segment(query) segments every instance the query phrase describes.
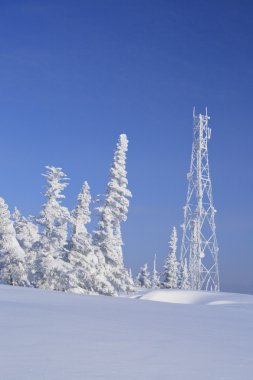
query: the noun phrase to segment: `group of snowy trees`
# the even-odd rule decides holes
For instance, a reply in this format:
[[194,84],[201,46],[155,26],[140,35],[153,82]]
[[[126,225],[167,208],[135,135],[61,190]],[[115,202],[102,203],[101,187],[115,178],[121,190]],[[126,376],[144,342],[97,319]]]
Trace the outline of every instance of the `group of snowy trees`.
[[98,228],[92,235],[88,232],[87,225],[90,221],[91,214],[90,209],[91,198],[89,185],[85,181],[77,200],[77,206],[70,212],[61,202],[65,198],[63,191],[68,184],[68,179],[60,167],[47,166],[45,176],[47,183],[45,195],[46,201],[39,216],[24,218],[16,208],[12,216],[4,200],[0,197],[0,281],[6,284],[35,287],[39,288],[80,293],[95,293],[112,295],[121,292],[129,292],[133,290],[134,284],[130,273],[124,266],[122,249],[121,222],[126,221],[131,193],[127,188],[126,155],[128,147],[128,140],[126,135],[122,134],[119,138],[110,172],[109,180],[104,200],[96,210],[99,216]]
[[166,259],[163,267],[163,271],[159,274],[156,268],[156,254],[155,256],[153,269],[152,274],[149,273],[147,263],[143,266],[137,276],[135,283],[136,287],[153,288],[180,289],[186,290],[190,288],[189,275],[188,265],[186,260],[182,263],[177,262],[177,232],[175,227],[173,227],[172,233],[170,238],[169,245],[168,255]]
[[38,217],[23,217],[17,208],[11,214],[3,198],[0,198],[0,283],[79,293],[94,293],[110,295],[133,291],[134,287],[178,289],[189,289],[189,274],[187,262],[178,263],[176,255],[177,249],[177,230],[173,228],[169,244],[169,250],[161,274],[156,270],[156,255],[154,261],[154,266],[151,276],[146,263],[141,269],[134,284],[131,271],[126,269],[123,261],[121,223],[127,220],[129,201],[132,195],[127,187],[126,156],[128,148],[128,140],[126,134],[121,134],[115,152],[105,196],[96,209],[99,217],[97,229],[91,234],[87,231],[87,225],[91,220],[91,213],[90,209],[91,197],[89,184],[85,181],[77,198],[76,206],[71,212],[61,203],[65,197],[63,192],[68,184],[68,179],[60,167],[47,166],[45,176],[47,183],[45,194],[46,200]]

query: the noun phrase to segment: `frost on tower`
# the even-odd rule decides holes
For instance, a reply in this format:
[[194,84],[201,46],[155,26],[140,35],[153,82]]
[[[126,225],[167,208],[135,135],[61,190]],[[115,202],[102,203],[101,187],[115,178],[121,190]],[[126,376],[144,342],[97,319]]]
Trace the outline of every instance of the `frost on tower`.
[[189,263],[190,288],[194,290],[208,290],[219,291],[218,254],[218,248],[215,229],[215,210],[213,204],[211,179],[210,178],[208,156],[208,141],[211,136],[211,130],[208,126],[209,117],[206,110],[206,115],[195,115],[195,108],[193,114],[193,141],[192,150],[190,171],[187,176],[188,182],[188,189],[186,206],[184,208],[184,219],[181,252],[181,264],[182,266],[186,257]]

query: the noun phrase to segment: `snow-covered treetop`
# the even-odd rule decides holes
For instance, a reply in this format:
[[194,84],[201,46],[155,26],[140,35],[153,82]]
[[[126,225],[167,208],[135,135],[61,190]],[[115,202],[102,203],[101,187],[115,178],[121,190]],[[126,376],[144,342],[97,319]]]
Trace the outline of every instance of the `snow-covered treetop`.
[[52,166],[46,166],[47,172],[41,175],[47,178],[48,185],[45,194],[45,196],[49,199],[53,198],[54,199],[58,199],[65,198],[65,195],[61,194],[61,193],[68,184],[69,177],[68,179],[66,175],[62,170],[62,168],[60,168]]
[[46,244],[47,244],[50,239],[53,246],[54,244],[54,249],[56,252],[58,248],[62,248],[66,243],[67,237],[67,224],[70,218],[69,211],[67,208],[61,205],[61,199],[66,197],[61,193],[68,184],[67,182],[68,179],[61,169],[56,167],[50,166],[46,166],[47,172],[43,176],[47,178],[47,189],[45,193],[47,201],[44,205],[39,218],[37,218],[37,222],[44,228],[43,235],[49,239]]
[[128,140],[126,134],[121,134],[118,141],[116,148],[112,165],[110,171],[110,180],[108,184],[107,189],[106,204],[110,206],[110,210],[119,221],[126,221],[129,204],[128,198],[133,197],[129,189],[127,189],[128,182],[127,178],[126,163],[126,155],[128,148]]
[[22,217],[20,212],[19,210],[15,205],[14,210],[14,211],[12,215],[14,220],[20,220]]
[[2,197],[0,197],[0,213],[1,217],[0,230],[0,234],[3,234],[7,232],[13,232],[13,226],[10,220],[10,213],[7,205]]
[[[126,196],[131,197],[131,192],[125,188],[127,188],[128,180],[127,181],[126,161],[126,154],[128,150],[128,140],[126,134],[121,134],[118,141],[114,155],[114,158],[113,163],[110,170],[111,176],[112,179],[117,180],[119,188],[120,187],[126,189],[126,192],[121,194]],[[108,188],[114,188],[115,182],[114,184],[111,180],[108,185]],[[118,190],[117,186],[114,190]]]
[[85,181],[82,187],[82,189],[78,196],[77,201],[77,205],[73,211],[72,215],[73,215],[76,233],[79,233],[80,231],[85,232],[84,228],[86,228],[84,226],[90,222],[90,215],[91,213],[89,208],[91,200],[90,189],[89,185],[87,181]]
[[169,243],[169,252],[172,254],[176,255],[177,245],[177,240],[178,242],[176,227],[174,226],[172,230],[172,232]]

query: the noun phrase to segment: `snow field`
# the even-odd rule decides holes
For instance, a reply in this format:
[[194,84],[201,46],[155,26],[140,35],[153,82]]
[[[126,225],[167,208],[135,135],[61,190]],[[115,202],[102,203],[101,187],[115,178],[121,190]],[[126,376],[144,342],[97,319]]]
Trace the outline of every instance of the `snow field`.
[[[117,297],[75,295],[29,288],[0,286],[0,335],[1,339],[0,350],[0,378],[4,380],[87,380],[99,379],[114,380],[158,380],[163,379],[186,380],[253,380],[253,297],[244,295],[205,293],[199,292],[199,298],[191,291],[152,291],[142,295],[142,300]],[[148,302],[148,298],[163,300],[167,298],[167,302]],[[174,301],[186,303],[187,298],[192,305],[169,303]],[[206,306],[214,303],[215,307]]]

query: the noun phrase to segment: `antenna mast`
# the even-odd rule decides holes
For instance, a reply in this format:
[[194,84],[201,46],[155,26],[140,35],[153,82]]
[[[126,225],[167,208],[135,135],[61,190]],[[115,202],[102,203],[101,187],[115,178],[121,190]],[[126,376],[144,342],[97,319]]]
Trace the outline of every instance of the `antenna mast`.
[[190,171],[187,175],[188,183],[188,189],[186,206],[184,208],[184,223],[182,226],[183,230],[181,250],[181,263],[182,267],[186,257],[189,263],[189,269],[191,289],[196,290],[206,290],[219,291],[218,252],[218,248],[216,236],[215,215],[216,211],[213,206],[212,187],[209,169],[208,154],[208,141],[211,136],[211,130],[208,126],[208,121],[210,118],[207,113],[207,107],[205,115],[195,115],[195,107],[193,110],[193,141],[192,150]]

